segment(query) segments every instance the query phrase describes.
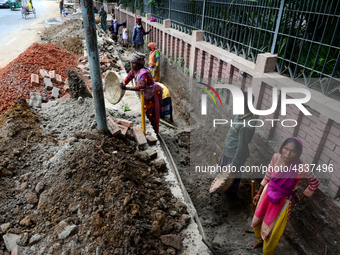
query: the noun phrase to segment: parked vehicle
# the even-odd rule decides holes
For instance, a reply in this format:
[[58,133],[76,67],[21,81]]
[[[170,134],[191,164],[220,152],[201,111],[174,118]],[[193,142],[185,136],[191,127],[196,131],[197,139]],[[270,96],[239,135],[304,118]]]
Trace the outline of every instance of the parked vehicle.
[[9,8],[9,1],[7,0],[0,0],[0,7]]

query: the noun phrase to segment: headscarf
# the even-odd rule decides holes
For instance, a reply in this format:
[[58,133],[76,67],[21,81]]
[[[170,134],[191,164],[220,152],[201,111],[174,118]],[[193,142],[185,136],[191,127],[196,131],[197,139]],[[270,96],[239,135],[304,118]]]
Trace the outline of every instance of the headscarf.
[[139,24],[138,26],[137,21],[141,21],[143,19],[139,18],[136,18],[136,26],[140,29],[142,29],[144,35],[145,31],[142,25],[142,22],[140,26]]
[[148,45],[148,46],[151,50],[151,52],[149,56],[149,65],[152,67],[156,65],[155,56],[156,51],[158,50],[157,46],[155,42],[150,42]]
[[286,196],[290,196],[296,193],[292,191],[296,182],[297,172],[298,174],[299,165],[304,163],[300,159],[301,154],[303,149],[302,142],[298,138],[294,137],[289,137],[283,142],[278,152],[282,155],[283,145],[286,141],[291,138],[297,141],[300,145],[301,149],[299,153],[295,159],[287,164],[284,168],[273,177],[269,183],[267,192],[267,196],[268,200],[274,204],[279,204],[281,198]]
[[145,62],[145,54],[138,52],[136,52],[132,54],[131,58],[131,62],[138,63],[144,66]]

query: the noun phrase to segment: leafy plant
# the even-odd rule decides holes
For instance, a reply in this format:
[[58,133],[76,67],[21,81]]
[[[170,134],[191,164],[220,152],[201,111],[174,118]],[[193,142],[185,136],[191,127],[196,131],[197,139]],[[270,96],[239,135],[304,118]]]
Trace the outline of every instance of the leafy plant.
[[190,74],[190,69],[187,67],[186,66],[185,72],[186,74]]
[[179,59],[178,57],[177,64],[179,67],[183,67],[185,62],[184,61],[184,57],[180,57]]
[[200,77],[198,73],[195,71],[194,74],[194,78],[199,78]]
[[169,63],[172,64],[174,60],[174,57],[170,56],[169,59]]
[[124,112],[129,111],[131,111],[131,109],[127,106],[124,107]]

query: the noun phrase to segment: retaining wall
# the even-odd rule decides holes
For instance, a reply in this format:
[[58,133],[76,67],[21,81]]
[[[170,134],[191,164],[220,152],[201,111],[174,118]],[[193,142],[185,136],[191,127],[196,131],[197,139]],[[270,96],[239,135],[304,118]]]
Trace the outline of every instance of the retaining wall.
[[[332,254],[332,249],[339,249],[340,223],[340,211],[338,198],[340,194],[340,170],[338,165],[340,161],[340,101],[330,98],[315,90],[310,90],[312,96],[310,101],[304,105],[313,114],[310,116],[304,115],[296,106],[288,105],[286,118],[297,120],[298,126],[284,129],[278,121],[273,126],[267,125],[261,128],[262,138],[273,141],[273,150],[278,150],[278,147],[286,137],[295,136],[303,141],[304,149],[301,157],[302,161],[319,165],[333,165],[333,171],[314,171],[323,183],[307,205],[309,213],[304,227],[311,228],[309,234],[314,233],[315,239],[311,240],[318,244],[327,244],[329,254]],[[278,99],[280,103],[281,87],[307,88],[302,84],[298,83],[273,71],[277,56],[268,53],[258,55],[256,64],[252,62],[204,41],[204,31],[193,31],[191,36],[171,28],[171,20],[164,20],[162,24],[150,22],[151,13],[141,20],[145,30],[151,30],[151,34],[146,36],[146,40],[156,42],[163,58],[171,59],[175,62],[183,58],[184,62],[182,70],[188,77],[188,83],[183,85],[182,92],[189,91],[194,77],[208,80],[223,81],[235,85],[244,90],[251,86],[256,100],[255,104],[257,109],[269,109],[272,104],[272,94],[273,88],[278,88]],[[121,22],[126,20],[130,30],[135,26],[135,15],[126,8],[115,12],[117,20]],[[272,119],[281,119],[279,103],[275,112],[269,116],[259,116],[259,120]],[[222,93],[222,100],[229,100],[230,93]],[[318,250],[318,254],[322,254],[322,247]],[[318,213],[322,213],[322,222]],[[298,219],[293,217],[292,222]],[[140,14],[137,9],[136,15]],[[293,98],[298,96],[292,94]],[[314,209],[315,213],[309,211]],[[324,234],[331,231],[331,234]]]

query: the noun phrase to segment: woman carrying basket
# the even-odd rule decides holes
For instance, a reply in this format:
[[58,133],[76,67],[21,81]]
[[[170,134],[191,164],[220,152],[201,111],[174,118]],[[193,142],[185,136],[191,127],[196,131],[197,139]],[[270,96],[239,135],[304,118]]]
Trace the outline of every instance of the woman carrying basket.
[[[157,135],[159,132],[159,122],[162,109],[162,96],[163,90],[161,86],[153,80],[151,73],[144,65],[145,63],[145,54],[137,52],[132,54],[131,63],[132,70],[128,74],[123,83],[120,84],[121,89],[126,90],[139,91],[144,88],[144,98],[145,96],[144,105],[145,113],[150,121]],[[132,79],[135,79],[136,87],[125,87]]]

